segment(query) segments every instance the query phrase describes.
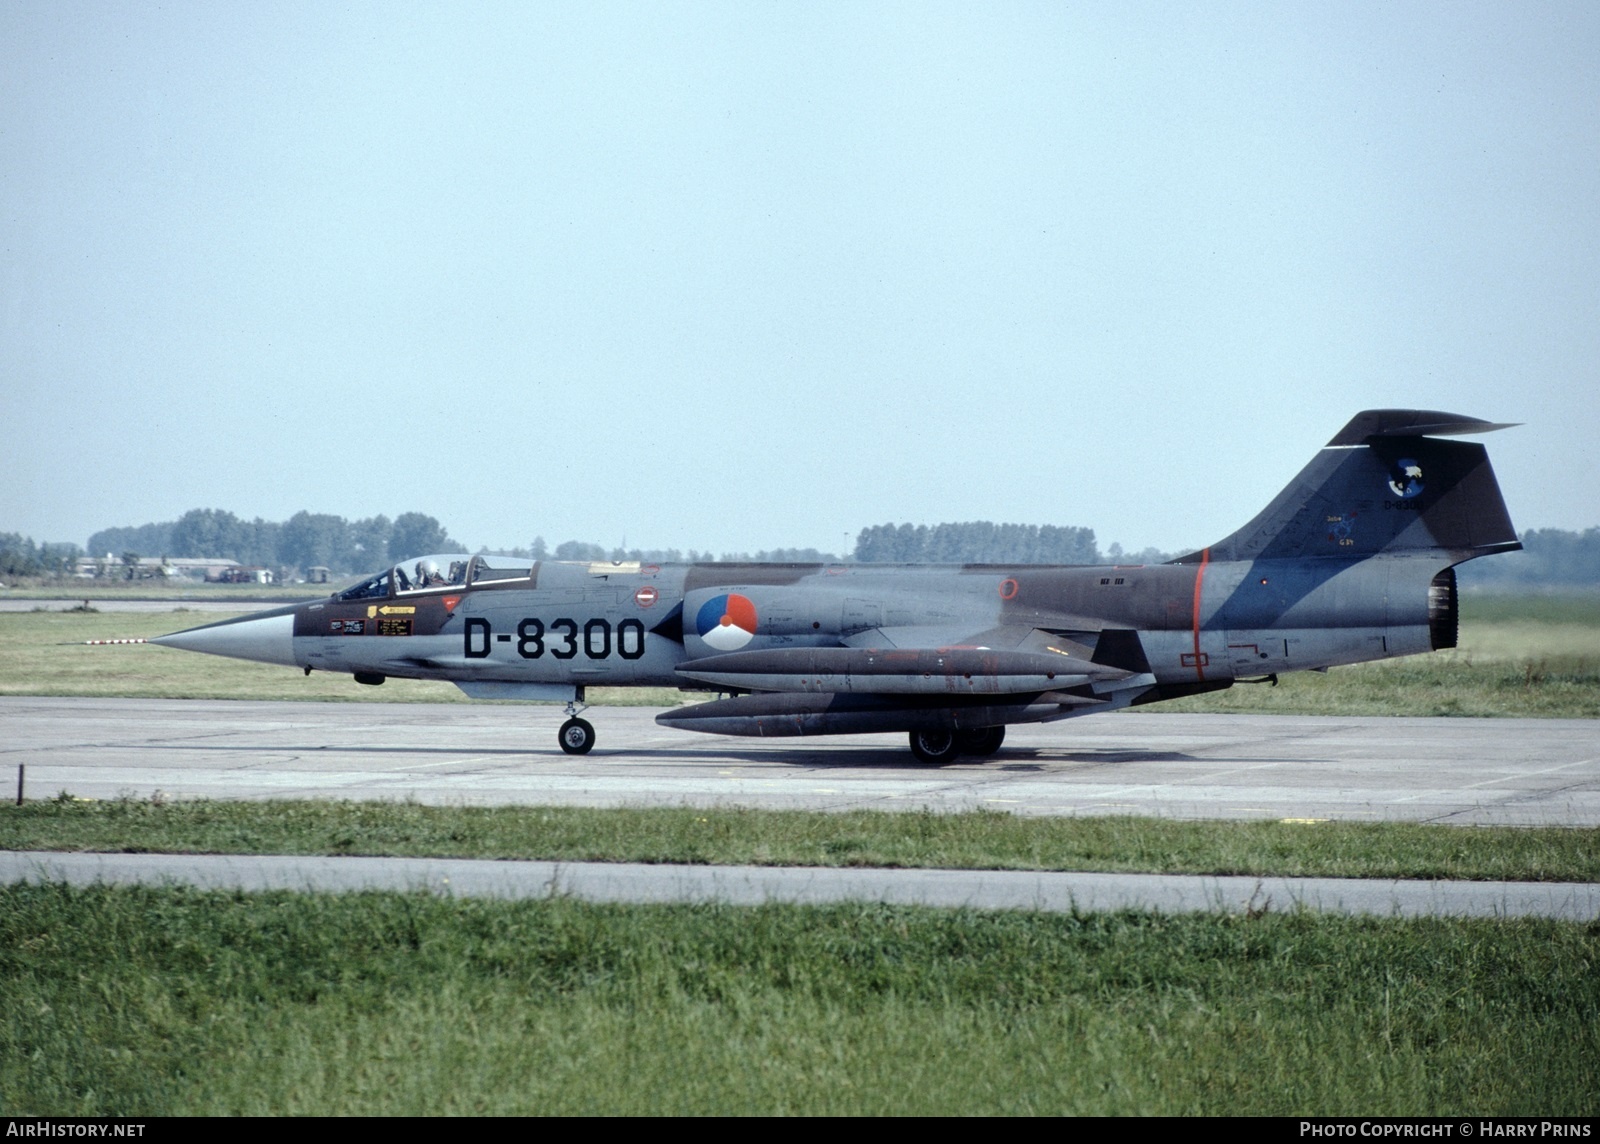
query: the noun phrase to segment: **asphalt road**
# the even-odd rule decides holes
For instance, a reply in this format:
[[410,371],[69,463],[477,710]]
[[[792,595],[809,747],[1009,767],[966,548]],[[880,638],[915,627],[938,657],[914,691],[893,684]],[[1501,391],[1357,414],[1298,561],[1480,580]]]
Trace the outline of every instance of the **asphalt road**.
[[954,908],[1023,909],[1056,912],[1138,909],[1168,912],[1308,911],[1383,916],[1537,916],[1584,922],[1600,917],[1600,885],[1588,884],[1229,877],[1014,871],[907,870],[487,861],[462,859],[43,853],[0,853],[0,884],[22,881],[164,885],[181,884],[210,889],[355,891],[359,890],[424,891],[450,896],[522,899],[558,894],[596,902],[821,903],[860,900]]
[[1600,722],[1579,720],[1356,718],[1125,713],[1010,729],[1006,745],[994,759],[931,768],[914,763],[899,735],[773,741],[702,736],[657,727],[650,708],[591,708],[599,744],[589,757],[566,757],[554,744],[560,709],[540,706],[180,701],[0,697],[0,792],[13,798],[17,764],[26,764],[26,796],[146,797],[411,799],[430,804],[730,805],[817,810],[996,809],[1031,815],[1146,814],[1172,818],[1389,820],[1461,824],[1600,825]]

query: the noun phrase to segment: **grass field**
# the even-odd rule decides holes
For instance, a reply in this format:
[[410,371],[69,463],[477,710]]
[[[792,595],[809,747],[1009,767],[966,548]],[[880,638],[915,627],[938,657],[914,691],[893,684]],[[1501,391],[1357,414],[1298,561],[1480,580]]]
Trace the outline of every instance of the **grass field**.
[[1439,920],[989,913],[865,905],[826,907],[598,906],[557,899],[515,903],[406,895],[222,894],[167,888],[0,887],[0,1112],[10,1115],[371,1114],[732,1114],[1593,1115],[1600,1084],[1600,927],[1524,920]]
[[[133,581],[111,580],[88,580],[24,577],[9,585],[8,597],[47,600],[171,600],[175,602],[214,600],[251,600],[287,603],[309,600],[330,594],[334,585],[278,584],[212,584],[178,580],[166,581],[151,579]],[[347,577],[341,582],[348,584],[356,578]]]
[[[1278,687],[1240,685],[1224,692],[1143,708],[1149,710],[1361,715],[1436,715],[1600,718],[1600,595],[1464,598],[1461,647],[1451,651],[1282,677]],[[214,613],[33,613],[0,613],[0,694],[362,701],[465,702],[459,690],[448,684],[389,679],[381,688],[356,685],[348,676],[316,673],[308,677],[292,669],[204,656],[146,645],[89,647],[84,640],[152,636],[222,618]],[[589,699],[598,705],[673,705],[685,697],[675,689],[593,689]]]
[[126,800],[93,803],[61,799],[0,807],[0,850],[375,855],[668,863],[1008,869],[1540,881],[1600,881],[1600,829],[1479,827],[1392,823],[1185,822],[1133,817],[1025,818],[994,812],[954,814],[867,812],[824,814],[732,808],[435,807],[409,803],[183,801],[168,803]]

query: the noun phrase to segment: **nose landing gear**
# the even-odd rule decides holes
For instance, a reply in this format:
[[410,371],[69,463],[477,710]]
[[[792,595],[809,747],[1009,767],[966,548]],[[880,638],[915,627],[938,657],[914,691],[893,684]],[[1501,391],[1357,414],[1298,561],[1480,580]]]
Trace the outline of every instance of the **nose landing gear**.
[[558,744],[565,753],[573,755],[583,755],[588,753],[595,743],[596,735],[594,728],[588,721],[578,717],[580,710],[586,710],[586,706],[581,709],[576,706],[577,702],[582,700],[583,694],[580,688],[575,699],[567,703],[565,713],[568,717],[558,730]]

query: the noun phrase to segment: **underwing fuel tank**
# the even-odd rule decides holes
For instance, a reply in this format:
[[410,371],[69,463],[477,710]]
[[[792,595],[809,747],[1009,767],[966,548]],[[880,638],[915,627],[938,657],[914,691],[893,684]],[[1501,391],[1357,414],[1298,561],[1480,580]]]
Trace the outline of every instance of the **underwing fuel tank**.
[[813,648],[809,647],[727,653],[679,664],[676,673],[694,681],[743,690],[823,694],[968,695],[1036,693],[1128,677],[1131,672],[1070,655],[969,648],[909,649]]
[[756,737],[791,737],[811,735],[946,730],[974,730],[1006,724],[1047,722],[1096,709],[1111,710],[1120,703],[1059,692],[1036,695],[1016,702],[956,704],[916,700],[910,696],[895,700],[866,695],[786,693],[745,695],[669,710],[656,716],[656,723],[666,727],[722,735]]

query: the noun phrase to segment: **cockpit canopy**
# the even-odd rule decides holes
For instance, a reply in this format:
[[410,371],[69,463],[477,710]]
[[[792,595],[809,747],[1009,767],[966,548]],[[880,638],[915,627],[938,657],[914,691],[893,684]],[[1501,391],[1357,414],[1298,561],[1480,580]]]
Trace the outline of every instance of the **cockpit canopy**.
[[532,578],[532,566],[526,558],[460,554],[438,554],[404,561],[385,571],[365,578],[335,594],[340,601],[379,598],[450,587],[470,587],[488,582]]
[[392,570],[396,592],[401,593],[429,588],[466,585],[468,568],[472,558],[466,554],[426,556],[396,564]]

